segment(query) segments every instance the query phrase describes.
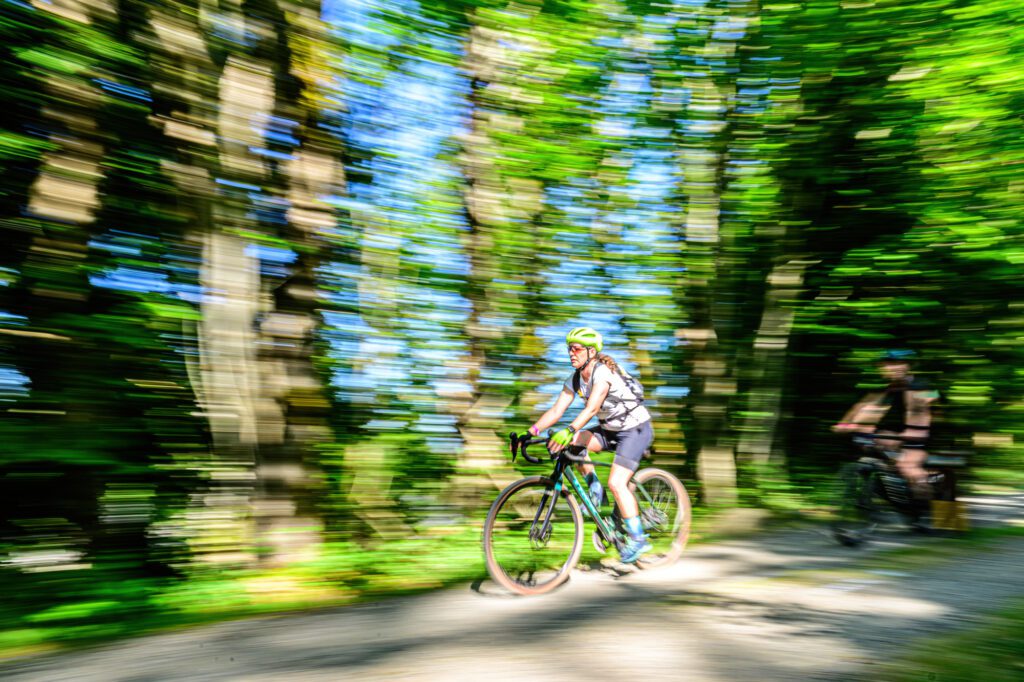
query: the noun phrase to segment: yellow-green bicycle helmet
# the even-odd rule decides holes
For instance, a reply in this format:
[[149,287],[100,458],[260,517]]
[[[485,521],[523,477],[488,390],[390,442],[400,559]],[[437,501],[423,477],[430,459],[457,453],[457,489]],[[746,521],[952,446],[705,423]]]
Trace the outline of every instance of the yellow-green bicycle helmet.
[[589,327],[578,327],[571,330],[566,337],[566,345],[577,343],[583,346],[595,348],[598,353],[603,349],[603,342],[601,334]]

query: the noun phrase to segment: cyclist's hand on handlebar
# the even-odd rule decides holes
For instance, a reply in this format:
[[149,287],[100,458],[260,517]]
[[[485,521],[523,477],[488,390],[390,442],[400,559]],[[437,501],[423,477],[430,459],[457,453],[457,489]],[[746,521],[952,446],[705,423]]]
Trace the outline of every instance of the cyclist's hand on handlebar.
[[567,427],[553,434],[548,443],[549,452],[555,453],[559,452],[572,443],[573,434]]

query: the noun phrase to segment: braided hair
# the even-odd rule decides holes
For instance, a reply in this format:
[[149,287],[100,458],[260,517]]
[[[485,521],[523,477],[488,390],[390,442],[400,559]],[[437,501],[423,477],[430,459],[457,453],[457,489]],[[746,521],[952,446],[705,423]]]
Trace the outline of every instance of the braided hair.
[[618,366],[614,359],[610,356],[606,354],[599,352],[596,356],[597,360],[609,368],[612,372],[616,373],[620,373]]

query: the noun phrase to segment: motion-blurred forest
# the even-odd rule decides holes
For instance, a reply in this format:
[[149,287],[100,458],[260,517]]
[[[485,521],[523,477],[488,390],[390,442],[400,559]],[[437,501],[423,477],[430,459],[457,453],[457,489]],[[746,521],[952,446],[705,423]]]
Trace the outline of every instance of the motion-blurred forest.
[[888,347],[917,351],[917,371],[941,391],[935,438],[975,450],[973,476],[1015,482],[1021,477],[1024,400],[1024,120],[1024,8],[1012,0],[498,0],[158,0],[2,0],[0,10],[4,120],[0,132],[0,574],[0,650],[131,633],[158,625],[429,587],[481,574],[479,525],[498,488],[519,475],[504,450],[508,431],[525,429],[552,400],[569,372],[563,334],[580,323],[602,330],[607,351],[644,382],[657,429],[653,461],[683,477],[703,509],[748,505],[791,510],[816,505],[845,448],[828,429],[865,390],[882,385],[871,360]]

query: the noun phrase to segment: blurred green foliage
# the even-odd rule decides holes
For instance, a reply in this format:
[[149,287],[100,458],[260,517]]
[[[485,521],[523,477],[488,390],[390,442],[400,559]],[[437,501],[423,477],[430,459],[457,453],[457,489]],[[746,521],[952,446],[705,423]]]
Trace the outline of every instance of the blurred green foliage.
[[527,467],[506,461],[504,435],[526,427],[553,399],[567,373],[562,340],[565,329],[585,322],[603,330],[609,352],[645,381],[656,422],[655,462],[675,470],[708,505],[752,504],[788,511],[817,505],[845,445],[827,431],[859,394],[882,385],[870,362],[883,347],[914,348],[920,372],[942,391],[936,442],[977,448],[986,467],[1018,471],[1023,404],[1022,163],[1019,8],[1006,0],[876,0],[599,2],[250,2],[214,13],[203,3],[121,1],[0,6],[0,89],[9,110],[0,133],[0,467],[0,574],[15,597],[0,608],[0,649],[112,635],[199,618],[213,601],[216,617],[434,586],[480,574],[476,529],[495,490]]

